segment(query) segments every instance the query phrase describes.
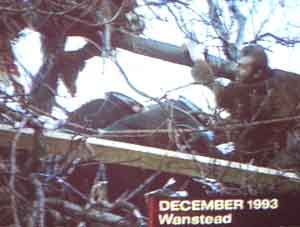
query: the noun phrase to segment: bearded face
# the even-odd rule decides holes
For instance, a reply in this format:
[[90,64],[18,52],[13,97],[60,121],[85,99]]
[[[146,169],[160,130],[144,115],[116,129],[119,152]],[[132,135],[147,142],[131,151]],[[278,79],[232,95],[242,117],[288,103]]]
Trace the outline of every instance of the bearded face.
[[239,63],[238,70],[237,81],[242,82],[246,82],[250,80],[255,74],[255,61],[252,57],[248,56],[243,56],[245,57],[241,57],[238,63]]
[[239,63],[238,70],[237,81],[239,81],[245,83],[251,83],[260,81],[266,79],[268,76],[269,70],[268,63],[268,59],[263,47],[256,45],[252,44],[252,45],[245,46],[241,51],[240,60],[239,58],[238,65]]

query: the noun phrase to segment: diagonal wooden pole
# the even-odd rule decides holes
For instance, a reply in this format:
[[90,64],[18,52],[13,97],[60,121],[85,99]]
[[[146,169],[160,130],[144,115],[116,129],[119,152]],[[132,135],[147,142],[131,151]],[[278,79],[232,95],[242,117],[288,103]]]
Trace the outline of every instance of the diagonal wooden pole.
[[[49,132],[44,134],[49,153],[62,154],[79,146],[82,150],[79,154],[80,158],[87,160],[99,160],[108,163],[115,163],[148,169],[162,171],[179,174],[196,177],[206,177],[219,179],[223,182],[238,184],[246,183],[261,188],[276,188],[281,192],[300,191],[300,176],[295,173],[278,170],[230,161],[212,158],[204,156],[188,154],[180,152],[155,148],[120,142],[90,137],[86,138],[62,132]],[[28,150],[33,149],[34,145],[33,133],[33,129],[23,129],[17,147]],[[3,144],[9,145],[17,131],[10,126],[4,125],[0,125],[0,139]]]

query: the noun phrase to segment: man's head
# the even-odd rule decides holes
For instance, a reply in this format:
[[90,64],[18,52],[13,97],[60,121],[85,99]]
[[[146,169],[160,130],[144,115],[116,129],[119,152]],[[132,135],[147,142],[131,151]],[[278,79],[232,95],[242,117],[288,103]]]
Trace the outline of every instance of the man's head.
[[264,78],[263,74],[267,71],[268,67],[268,59],[263,47],[256,45],[252,44],[252,45],[245,46],[241,51],[240,58],[238,61],[239,66],[238,71],[239,71],[237,80],[241,81],[242,82],[250,82],[259,80]]

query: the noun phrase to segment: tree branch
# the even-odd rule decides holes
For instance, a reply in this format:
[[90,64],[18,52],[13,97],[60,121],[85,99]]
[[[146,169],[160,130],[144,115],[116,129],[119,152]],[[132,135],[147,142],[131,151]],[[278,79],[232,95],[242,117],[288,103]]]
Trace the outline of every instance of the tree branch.
[[62,207],[65,212],[71,216],[76,217],[82,217],[94,222],[100,222],[98,223],[113,225],[126,227],[129,226],[133,226],[127,222],[127,220],[120,216],[112,214],[112,213],[105,212],[101,212],[94,210],[86,210],[80,206],[71,202],[54,198],[49,198],[45,200],[47,204],[52,205],[56,207]]
[[142,55],[150,57],[156,58],[178,64],[186,65],[190,66],[194,64],[193,63],[189,56],[188,52],[186,48],[150,39],[148,39],[133,35],[126,33],[116,32],[113,36],[113,42],[114,46]]
[[[186,47],[182,46],[178,46],[167,43],[162,42],[144,38],[126,33],[117,32],[113,36],[113,42],[114,46],[123,49],[142,55],[159,59],[174,63],[188,66],[192,66],[193,62]],[[220,76],[232,79],[235,71],[232,64],[228,61],[218,57],[208,54],[207,59],[213,68],[214,72],[219,76]]]
[[300,43],[300,39],[292,39],[288,37],[280,37],[274,34],[267,32],[269,33],[265,33],[260,35],[256,37],[255,41],[263,40],[264,38],[268,38],[268,37],[272,38],[278,43],[285,46],[295,46],[295,45]]

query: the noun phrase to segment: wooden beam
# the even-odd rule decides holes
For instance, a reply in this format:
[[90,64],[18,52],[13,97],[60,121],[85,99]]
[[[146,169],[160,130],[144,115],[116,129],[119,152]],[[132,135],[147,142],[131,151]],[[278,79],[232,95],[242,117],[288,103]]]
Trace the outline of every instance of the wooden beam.
[[[174,151],[155,148],[96,138],[85,138],[81,136],[75,136],[71,134],[59,132],[45,132],[45,141],[48,147],[49,153],[63,154],[71,149],[80,149],[79,156],[86,160],[100,160],[106,163],[115,163],[148,169],[162,171],[196,177],[206,177],[220,179],[224,182],[239,184],[247,184],[252,185],[258,188],[266,189],[275,188],[281,192],[296,191],[300,191],[300,177],[296,174],[292,172],[288,172],[229,161],[197,155],[193,155]],[[18,148],[29,149],[33,149],[33,130],[29,129],[23,129],[22,134],[18,142]],[[5,125],[0,125],[0,136],[2,143],[9,144],[15,136],[16,130],[9,126]]]

